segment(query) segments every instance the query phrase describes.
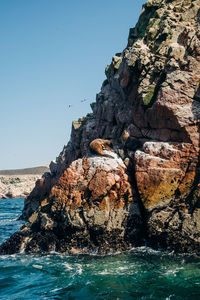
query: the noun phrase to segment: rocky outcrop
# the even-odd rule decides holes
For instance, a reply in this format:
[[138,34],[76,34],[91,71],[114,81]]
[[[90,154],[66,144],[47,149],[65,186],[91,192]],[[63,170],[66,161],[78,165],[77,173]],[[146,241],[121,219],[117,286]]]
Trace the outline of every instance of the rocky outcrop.
[[[65,230],[66,227],[60,228],[59,232],[63,238],[64,250],[76,249],[86,248],[93,249],[92,242],[101,251],[106,251],[107,247],[111,249],[128,249],[131,244],[138,243],[144,238],[148,244],[154,247],[160,247],[181,252],[188,251],[199,252],[200,246],[200,187],[199,132],[200,110],[200,0],[149,0],[144,6],[138,22],[135,28],[131,28],[126,49],[113,57],[111,64],[106,67],[106,77],[101,90],[92,106],[93,113],[72,123],[71,140],[51,166],[51,173],[43,177],[27,199],[22,216],[29,221],[28,225],[2,246],[1,251],[6,252],[9,246],[16,251],[24,242],[18,242],[16,248],[16,240],[25,241],[21,232],[28,232],[27,228],[31,228],[26,238],[32,238],[33,228],[41,236],[42,225],[33,226],[34,222],[29,220],[36,220],[36,224],[42,224],[40,215],[43,211],[42,204],[44,200],[48,218],[51,211],[52,203],[56,203],[54,214],[65,224],[65,220],[75,220],[68,214],[64,220],[60,208],[61,202],[64,207],[80,205],[81,216],[78,211],[76,221],[83,225]],[[115,201],[122,199],[123,207],[120,214],[120,221],[116,224],[119,240],[114,232],[116,217],[111,218],[106,215],[111,216],[112,204],[110,193],[113,189],[110,185],[107,191],[108,200],[103,200],[103,194],[97,194],[97,198],[93,199],[98,182],[90,186],[90,176],[87,183],[90,193],[82,194],[79,200],[72,199],[68,190],[68,185],[71,181],[70,169],[75,165],[84,165],[84,160],[91,165],[91,153],[89,147],[90,141],[97,139],[111,139],[114,153],[122,158],[124,166],[124,173],[120,173],[120,181],[124,181],[124,174],[128,175],[126,182],[132,188],[124,193],[114,188],[116,195]],[[90,203],[89,198],[100,203],[91,210],[90,204],[91,219],[84,216],[84,203]],[[94,242],[91,232],[95,231],[97,222],[102,242]],[[104,174],[108,161],[112,158],[102,157],[105,163],[100,172],[103,186],[105,179]],[[82,180],[75,179],[76,188],[71,189],[80,195],[80,188],[77,182]],[[103,214],[99,213],[99,207],[102,200],[106,208]],[[80,178],[84,168],[78,167],[76,175]],[[126,192],[128,198],[133,196],[132,204],[124,200]],[[104,225],[93,220],[100,215],[99,220],[104,220]],[[40,238],[33,239],[37,249]],[[51,217],[49,223],[56,225],[55,218]],[[59,236],[53,231],[55,235],[55,240]],[[116,174],[115,168],[111,173]],[[48,244],[46,237],[44,244]],[[40,246],[43,251],[45,247]]]
[[52,188],[49,196],[43,199],[38,208],[29,218],[28,221],[20,231],[12,236],[11,240],[4,243],[1,247],[1,252],[13,252],[13,243],[16,239],[20,240],[17,246],[18,251],[23,250],[27,252],[54,251],[76,253],[94,251],[100,253],[120,251],[125,250],[132,247],[133,243],[138,244],[141,240],[142,221],[137,196],[131,185],[127,172],[126,167],[123,162],[116,154],[112,153],[113,158],[95,156],[76,160],[67,168],[59,179],[56,185]]

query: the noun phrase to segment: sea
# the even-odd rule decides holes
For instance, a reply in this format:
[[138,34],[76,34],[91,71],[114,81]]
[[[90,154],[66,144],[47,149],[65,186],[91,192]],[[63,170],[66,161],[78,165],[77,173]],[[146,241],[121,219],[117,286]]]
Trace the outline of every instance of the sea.
[[[46,255],[28,255],[23,253],[11,255],[0,255],[0,300],[23,299],[81,299],[127,299],[160,299],[173,300],[184,299],[196,300],[200,299],[200,257],[190,254],[177,255],[172,252],[158,251],[153,250],[147,247],[132,248],[132,250],[126,253],[117,253],[113,255],[100,256],[92,254],[71,256],[54,253]],[[22,226],[23,222],[18,220],[23,207],[24,199],[21,198],[17,199],[12,199],[0,200],[0,243],[5,240]]]

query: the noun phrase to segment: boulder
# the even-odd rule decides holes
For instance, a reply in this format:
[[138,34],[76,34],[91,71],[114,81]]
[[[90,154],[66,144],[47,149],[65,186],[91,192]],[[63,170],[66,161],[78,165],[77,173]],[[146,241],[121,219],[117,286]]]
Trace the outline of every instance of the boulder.
[[10,240],[1,245],[0,252],[5,253],[9,244],[10,253],[22,251],[28,252],[55,251],[71,253],[75,248],[78,253],[85,253],[91,251],[102,253],[121,251],[131,248],[133,244],[137,245],[141,242],[142,220],[136,192],[130,182],[126,167],[121,159],[115,154],[111,152],[113,158],[109,157],[96,156],[75,160],[64,172],[57,182],[52,188],[49,196],[41,201],[36,210],[32,213],[27,222],[19,232],[11,237]]

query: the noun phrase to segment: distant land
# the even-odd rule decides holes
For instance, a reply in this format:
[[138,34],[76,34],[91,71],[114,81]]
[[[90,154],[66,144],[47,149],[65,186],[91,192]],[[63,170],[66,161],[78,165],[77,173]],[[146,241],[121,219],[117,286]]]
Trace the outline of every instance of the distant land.
[[13,198],[24,197],[28,196],[31,191],[34,187],[37,180],[40,179],[45,172],[49,172],[49,164],[46,164],[41,166],[30,168],[18,169],[4,170],[0,170],[0,199],[5,198]]
[[30,168],[18,169],[4,170],[0,170],[0,175],[29,175],[42,174],[46,172],[49,172],[49,164],[46,164],[41,166]]

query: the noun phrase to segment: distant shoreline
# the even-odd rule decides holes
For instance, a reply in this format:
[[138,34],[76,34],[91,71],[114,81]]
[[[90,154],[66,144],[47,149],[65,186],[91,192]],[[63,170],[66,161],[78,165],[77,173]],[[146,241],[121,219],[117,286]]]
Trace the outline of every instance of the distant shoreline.
[[49,172],[49,166],[48,164],[46,165],[39,166],[37,167],[20,169],[4,170],[0,170],[0,199],[13,198],[27,197],[30,193],[34,187],[37,180],[40,179],[45,172]]
[[19,175],[38,175],[46,173],[44,172],[49,172],[49,164],[46,164],[46,165],[30,168],[18,169],[4,170],[0,170],[0,175],[4,176]]

